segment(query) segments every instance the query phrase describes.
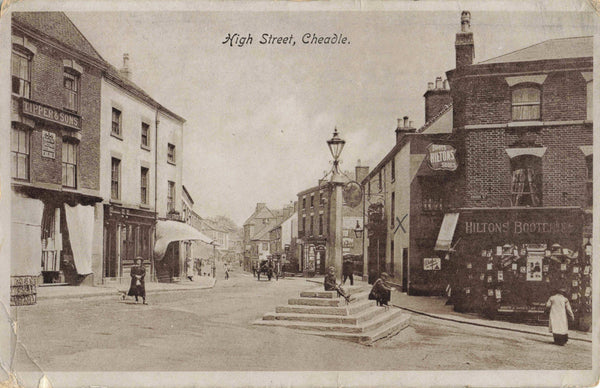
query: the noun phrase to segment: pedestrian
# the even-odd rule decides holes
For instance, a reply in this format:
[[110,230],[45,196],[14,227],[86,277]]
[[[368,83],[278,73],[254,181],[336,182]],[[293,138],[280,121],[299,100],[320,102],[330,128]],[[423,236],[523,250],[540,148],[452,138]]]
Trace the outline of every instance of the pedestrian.
[[216,277],[216,265],[214,260],[213,259],[212,266],[212,274],[213,278]]
[[353,262],[348,258],[346,258],[343,263],[342,267],[343,279],[342,284],[346,284],[345,283],[348,278],[350,279],[350,284],[352,287],[353,283]]
[[224,264],[225,280],[228,280],[229,278],[229,268],[227,264],[227,263]]
[[563,288],[556,290],[546,303],[546,310],[549,311],[549,330],[553,335],[554,343],[558,345],[563,346],[568,342],[568,327],[567,314],[570,319],[574,321],[574,315],[568,299],[565,295],[567,291]]
[[136,266],[132,267],[130,272],[131,278],[130,288],[128,292],[128,296],[134,296],[137,304],[139,302],[138,297],[142,297],[143,301],[143,304],[147,304],[146,300],[145,285],[145,277],[146,271],[144,266],[142,257],[137,257],[135,260]]
[[185,264],[186,266],[186,274],[187,278],[191,281],[193,281],[194,270],[192,261],[191,257],[187,257],[186,260]]
[[335,271],[335,267],[331,266],[328,270],[327,274],[325,275],[324,282],[324,287],[325,291],[337,291],[337,295],[344,297],[347,303],[349,302],[349,297],[345,293],[343,289],[336,281]]
[[368,299],[372,300],[376,300],[378,306],[388,306],[388,302],[390,301],[392,287],[387,285],[387,280],[389,279],[389,275],[387,273],[383,272],[380,277],[376,280],[368,297]]

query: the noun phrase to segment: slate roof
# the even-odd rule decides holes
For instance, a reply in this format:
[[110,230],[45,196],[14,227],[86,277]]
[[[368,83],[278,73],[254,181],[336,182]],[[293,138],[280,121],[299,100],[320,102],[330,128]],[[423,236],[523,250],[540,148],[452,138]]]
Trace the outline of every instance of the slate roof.
[[589,57],[593,56],[593,36],[585,36],[583,37],[576,37],[553,39],[545,41],[478,63],[479,64],[487,64],[531,61]]

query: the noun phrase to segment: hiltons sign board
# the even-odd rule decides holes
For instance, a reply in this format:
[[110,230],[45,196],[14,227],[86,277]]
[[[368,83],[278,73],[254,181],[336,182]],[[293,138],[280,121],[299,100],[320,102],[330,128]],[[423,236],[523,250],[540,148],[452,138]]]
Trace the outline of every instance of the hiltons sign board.
[[427,159],[429,167],[433,170],[440,170],[455,171],[458,166],[455,156],[456,149],[450,145],[430,144],[427,148]]

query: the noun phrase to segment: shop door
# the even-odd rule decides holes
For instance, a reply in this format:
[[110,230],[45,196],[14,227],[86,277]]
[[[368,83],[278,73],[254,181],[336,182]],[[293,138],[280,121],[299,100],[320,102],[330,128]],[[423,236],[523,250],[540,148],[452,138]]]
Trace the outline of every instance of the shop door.
[[42,258],[41,262],[42,266],[42,272],[44,279],[44,283],[54,283],[58,281],[58,274],[61,268],[62,237],[60,225],[60,220],[61,210],[59,207],[49,206],[45,205],[42,221]]
[[104,277],[108,278],[112,278],[117,277],[118,264],[117,255],[117,227],[116,223],[105,224],[104,231],[105,241],[104,254]]
[[407,293],[408,289],[408,272],[409,268],[408,263],[408,248],[403,248],[402,251],[402,291]]

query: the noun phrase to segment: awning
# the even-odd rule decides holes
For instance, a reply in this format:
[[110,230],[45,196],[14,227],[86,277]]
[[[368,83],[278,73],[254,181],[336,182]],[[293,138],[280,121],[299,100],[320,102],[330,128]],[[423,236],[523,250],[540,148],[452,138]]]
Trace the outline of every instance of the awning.
[[41,273],[41,257],[42,253],[41,232],[41,224],[44,205],[42,201],[26,197],[16,193],[13,193],[11,201],[12,210],[11,221],[11,275],[16,276],[26,276],[24,275],[36,276]]
[[434,250],[443,251],[447,251],[451,250],[452,242],[455,231],[457,224],[459,213],[446,213],[444,217],[438,236]]
[[154,260],[162,260],[169,244],[174,241],[198,240],[208,244],[217,245],[215,241],[202,233],[188,224],[181,222],[169,220],[158,220],[156,226],[156,240],[154,248]]
[[65,214],[67,222],[67,226],[69,233],[69,239],[71,246],[75,267],[79,275],[86,275],[92,273],[92,249],[94,233],[94,206],[89,206],[77,205],[72,207],[65,203]]

